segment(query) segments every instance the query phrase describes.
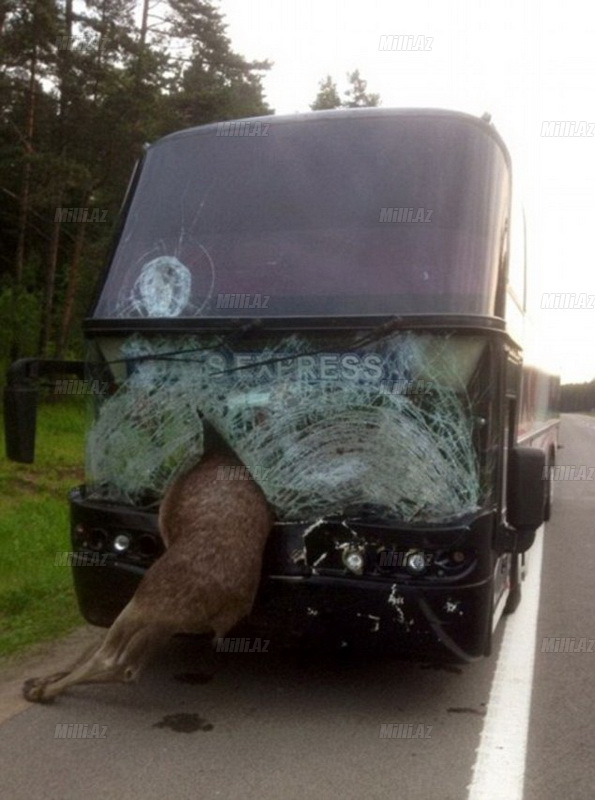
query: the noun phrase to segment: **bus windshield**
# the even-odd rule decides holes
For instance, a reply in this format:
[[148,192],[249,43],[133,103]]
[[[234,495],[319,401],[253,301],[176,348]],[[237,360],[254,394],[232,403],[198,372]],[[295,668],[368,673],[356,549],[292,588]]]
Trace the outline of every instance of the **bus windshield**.
[[378,113],[309,115],[303,120],[275,118],[255,135],[227,136],[221,126],[211,125],[167,137],[148,149],[95,313],[94,318],[270,316],[419,313],[495,314],[510,189],[506,153],[487,127],[459,115]]
[[87,486],[92,498],[142,505],[157,501],[174,473],[199,459],[204,450],[207,426],[217,431],[249,467],[282,520],[310,519],[336,514],[356,515],[373,507],[379,517],[407,522],[443,522],[477,512],[489,501],[493,465],[486,438],[489,427],[489,349],[484,336],[399,332],[378,342],[362,344],[359,334],[290,335],[280,338],[266,334],[257,339],[222,343],[220,337],[210,334],[98,337],[90,364],[105,371],[97,374],[98,382],[112,390],[97,402],[95,418],[87,440]]

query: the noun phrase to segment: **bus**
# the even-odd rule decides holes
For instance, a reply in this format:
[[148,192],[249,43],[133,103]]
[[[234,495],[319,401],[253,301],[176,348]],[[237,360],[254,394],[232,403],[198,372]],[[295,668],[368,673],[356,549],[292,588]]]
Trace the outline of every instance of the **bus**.
[[526,279],[523,223],[512,216],[511,156],[489,119],[444,110],[367,108],[256,118],[205,125],[174,133],[147,147],[131,178],[103,276],[85,324],[86,352],[82,361],[21,360],[10,367],[5,395],[7,456],[30,463],[34,456],[36,406],[40,380],[50,377],[86,394],[92,409],[86,440],[86,482],[70,492],[72,569],[80,611],[88,623],[108,627],[132,596],[143,574],[164,550],[156,521],[160,500],[173,478],[214,448],[229,446],[246,467],[221,471],[222,501],[233,480],[256,479],[275,513],[256,601],[247,625],[288,642],[324,641],[462,662],[488,655],[498,619],[518,606],[526,556],[551,506],[551,475],[557,446],[556,379],[523,362]]

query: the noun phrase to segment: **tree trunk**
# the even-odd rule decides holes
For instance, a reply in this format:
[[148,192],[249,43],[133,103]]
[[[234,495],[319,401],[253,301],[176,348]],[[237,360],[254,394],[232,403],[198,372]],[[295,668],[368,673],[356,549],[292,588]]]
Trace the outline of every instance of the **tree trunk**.
[[[64,358],[72,326],[72,322],[75,299],[77,295],[80,278],[81,258],[86,229],[86,223],[80,222],[75,241],[71,262],[69,267],[67,288],[63,307],[61,331],[56,350],[56,358]],[[83,200],[83,206],[86,206],[90,194],[86,194]]]
[[[33,151],[33,136],[35,124],[36,89],[37,57],[37,50],[35,45],[31,57],[28,90],[28,98],[24,139],[24,160],[22,181],[19,199],[18,230],[16,247],[14,276],[15,304],[18,306],[23,280],[25,253],[25,241],[28,217],[32,167],[31,158]],[[13,333],[13,340],[11,344],[11,359],[15,360],[19,357],[21,348],[16,333]],[[18,313],[18,307],[13,309],[13,313]],[[17,326],[13,325],[13,331],[17,331]]]
[[17,287],[21,286],[23,275],[26,229],[27,225],[30,188],[31,180],[31,156],[33,152],[32,142],[35,122],[36,84],[36,69],[37,63],[35,49],[31,61],[28,91],[27,113],[24,146],[25,159],[23,169],[23,176],[19,201],[18,237],[17,242],[15,266],[15,280]]
[[[42,320],[39,343],[39,352],[41,356],[47,356],[52,334],[52,326],[56,275],[61,222],[59,213],[55,215],[50,242],[48,264],[46,275],[44,302],[42,310]],[[58,207],[61,207],[61,196],[58,200]]]

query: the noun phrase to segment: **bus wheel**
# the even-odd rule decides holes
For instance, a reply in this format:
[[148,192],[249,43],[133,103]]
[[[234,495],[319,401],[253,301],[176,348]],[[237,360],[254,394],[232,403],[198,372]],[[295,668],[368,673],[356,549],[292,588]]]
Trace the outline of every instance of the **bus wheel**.
[[508,598],[503,611],[506,614],[511,614],[515,612],[521,601],[521,579],[519,567],[519,562],[520,556],[516,554],[512,556],[512,560],[510,576],[511,586]]

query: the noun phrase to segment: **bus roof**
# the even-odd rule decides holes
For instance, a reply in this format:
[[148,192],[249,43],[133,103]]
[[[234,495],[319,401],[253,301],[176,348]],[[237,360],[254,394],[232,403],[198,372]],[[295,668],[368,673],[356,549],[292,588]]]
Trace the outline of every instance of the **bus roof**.
[[491,136],[501,149],[508,164],[510,167],[510,155],[505,143],[492,123],[489,114],[477,117],[469,113],[445,109],[427,108],[407,108],[359,107],[361,108],[333,109],[282,115],[268,115],[240,118],[211,123],[180,130],[162,137],[147,147],[151,148],[174,139],[203,134],[210,134],[224,123],[257,123],[276,126],[280,125],[303,124],[346,119],[356,120],[371,118],[401,118],[406,117],[419,119],[420,124],[426,126],[430,120],[450,119],[459,122],[463,125],[475,125]]

